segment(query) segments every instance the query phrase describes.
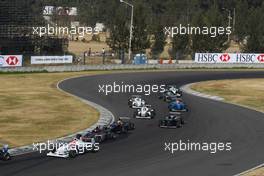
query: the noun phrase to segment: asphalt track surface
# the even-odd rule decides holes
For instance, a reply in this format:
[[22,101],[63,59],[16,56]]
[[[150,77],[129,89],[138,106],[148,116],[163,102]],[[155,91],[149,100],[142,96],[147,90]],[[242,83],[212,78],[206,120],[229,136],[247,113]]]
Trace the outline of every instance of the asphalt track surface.
[[[94,176],[108,175],[123,176],[147,175],[156,176],[164,175],[173,176],[177,175],[182,176],[223,176],[234,175],[264,162],[263,152],[264,146],[264,114],[237,106],[214,101],[188,95],[184,95],[185,102],[189,105],[190,111],[184,116],[188,123],[183,128],[175,129],[159,129],[157,120],[163,117],[168,113],[167,104],[158,99],[157,95],[153,94],[145,99],[157,109],[157,117],[152,120],[134,120],[137,129],[128,135],[120,138],[113,142],[109,142],[102,144],[100,153],[90,153],[79,156],[74,159],[67,159],[49,158],[35,153],[15,158],[9,162],[0,162],[0,176],[66,176],[70,175],[81,176],[91,175]],[[60,84],[61,88],[70,93],[95,102],[107,108],[113,112],[115,116],[131,116],[133,111],[127,107],[128,94],[114,94],[106,96],[98,92],[98,84],[112,84],[113,81],[131,84],[175,84],[182,85],[193,82],[208,80],[239,78],[264,78],[264,72],[259,71],[255,72],[197,72],[165,72],[143,73],[114,74],[84,77],[72,79],[65,81]],[[177,152],[173,154],[164,151],[164,142],[179,142],[179,140],[189,140],[195,142],[232,142],[232,151],[226,152],[218,152],[214,155],[207,152],[190,151],[186,152]]]

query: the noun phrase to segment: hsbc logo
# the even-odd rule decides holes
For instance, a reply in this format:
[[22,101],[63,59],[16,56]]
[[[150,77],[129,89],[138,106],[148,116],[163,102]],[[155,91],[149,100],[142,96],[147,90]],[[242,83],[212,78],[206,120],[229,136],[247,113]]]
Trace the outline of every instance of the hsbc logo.
[[1,67],[4,63],[4,57],[2,56],[0,56],[0,65]]
[[15,66],[19,63],[19,59],[15,56],[10,56],[6,59],[6,63],[11,66]]
[[216,54],[204,53],[200,53],[196,55],[196,58],[197,62],[208,63],[216,63],[217,61],[217,57],[218,55]]
[[258,61],[264,63],[264,54],[262,54],[257,57]]
[[236,62],[239,63],[255,63],[255,62],[256,55],[254,54],[237,54]]
[[260,64],[264,64],[264,53],[257,53],[259,54],[253,53],[195,53],[195,62],[198,63],[213,63],[211,64],[218,63],[225,63],[232,64],[230,63],[236,64],[234,63],[241,64],[253,64],[257,63]]
[[0,55],[0,67],[21,67],[23,62],[23,56],[21,55]]
[[224,54],[220,56],[220,60],[223,62],[229,62],[229,61],[231,58],[229,54]]

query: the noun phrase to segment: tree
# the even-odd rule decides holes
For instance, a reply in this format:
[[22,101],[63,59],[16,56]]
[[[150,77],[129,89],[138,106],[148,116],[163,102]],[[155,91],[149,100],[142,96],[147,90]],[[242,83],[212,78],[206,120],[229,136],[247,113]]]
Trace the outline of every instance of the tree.
[[107,43],[110,47],[114,51],[120,55],[121,52],[126,51],[128,50],[129,32],[129,30],[127,22],[127,18],[126,18],[124,10],[119,6],[115,12],[112,17],[112,24],[108,24],[108,27],[110,31],[110,36],[107,40]]
[[209,8],[209,10],[205,12],[200,12],[200,14],[195,18],[194,18],[193,22],[193,26],[199,26],[202,30],[204,26],[205,27],[210,30],[213,29],[212,31],[208,31],[208,34],[192,35],[192,47],[191,47],[193,52],[221,52],[228,47],[227,46],[226,44],[225,44],[227,40],[227,35],[214,35],[217,34],[216,28],[221,27],[222,27],[226,28],[227,26],[224,22],[223,15],[219,12],[217,4]]
[[154,33],[154,44],[152,46],[151,50],[152,56],[156,57],[156,58],[163,52],[165,43],[166,37],[163,30],[163,26],[159,25],[156,29]]
[[243,41],[247,35],[249,27],[248,28],[249,17],[248,19],[249,13],[248,8],[249,8],[248,4],[246,0],[240,0],[237,2],[236,9],[236,21],[235,30],[235,34],[237,37],[239,41]]
[[135,8],[134,13],[135,11],[134,18],[133,32],[132,47],[132,51],[135,53],[144,53],[146,49],[150,47],[149,35],[148,31],[148,27],[146,21],[147,16],[143,6],[142,3],[140,3],[136,5]]
[[248,33],[247,43],[244,50],[247,52],[258,53],[262,53],[264,50],[264,24],[261,22],[264,21],[264,16],[263,14],[264,6],[263,4],[262,8],[251,9],[250,12],[250,14],[248,24],[249,29],[247,35]]

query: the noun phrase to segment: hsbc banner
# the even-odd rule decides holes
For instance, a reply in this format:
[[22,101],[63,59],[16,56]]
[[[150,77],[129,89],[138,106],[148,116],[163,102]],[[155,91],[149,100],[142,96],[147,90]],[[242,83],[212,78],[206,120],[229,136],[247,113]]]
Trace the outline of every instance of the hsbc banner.
[[31,64],[63,64],[72,63],[73,61],[73,56],[69,55],[64,55],[66,56],[32,56],[31,59]]
[[22,55],[0,55],[0,67],[22,67],[23,57]]
[[245,53],[231,53],[233,54],[225,53],[196,53],[195,56],[195,62],[198,63],[236,63],[240,64],[243,63],[247,64],[258,63],[264,63],[264,54]]

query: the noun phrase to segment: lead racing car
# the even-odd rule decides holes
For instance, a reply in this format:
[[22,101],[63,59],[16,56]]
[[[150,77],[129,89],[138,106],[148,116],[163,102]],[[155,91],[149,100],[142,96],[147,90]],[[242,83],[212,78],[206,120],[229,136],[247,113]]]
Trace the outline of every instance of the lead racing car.
[[134,109],[140,108],[144,106],[146,103],[146,102],[141,96],[137,95],[133,95],[129,100],[128,103],[129,107],[133,108]]
[[75,139],[68,143],[64,143],[53,145],[55,146],[59,145],[59,147],[57,148],[53,147],[55,148],[51,151],[47,153],[47,156],[53,157],[68,158],[74,158],[78,155],[86,153],[90,151],[92,152],[96,152],[99,151],[99,143],[96,143],[95,139],[93,137],[87,138],[89,137],[84,138],[83,139],[81,134],[77,134]]
[[165,100],[163,101],[169,102],[178,98],[182,97],[182,91],[175,85],[168,85],[165,89],[164,93],[163,91],[162,93],[159,97],[159,98]]
[[180,88],[175,85],[168,85],[165,90],[165,92],[168,91],[166,92],[171,92],[178,97],[181,97],[182,96],[182,92]]
[[169,114],[169,115],[164,118],[164,119],[159,121],[159,127],[162,128],[178,128],[182,127],[185,123],[183,119],[180,115],[181,114]]
[[141,119],[150,119],[154,118],[156,114],[154,109],[149,105],[146,105],[144,106],[139,109],[136,109],[138,110],[134,112],[134,118]]

